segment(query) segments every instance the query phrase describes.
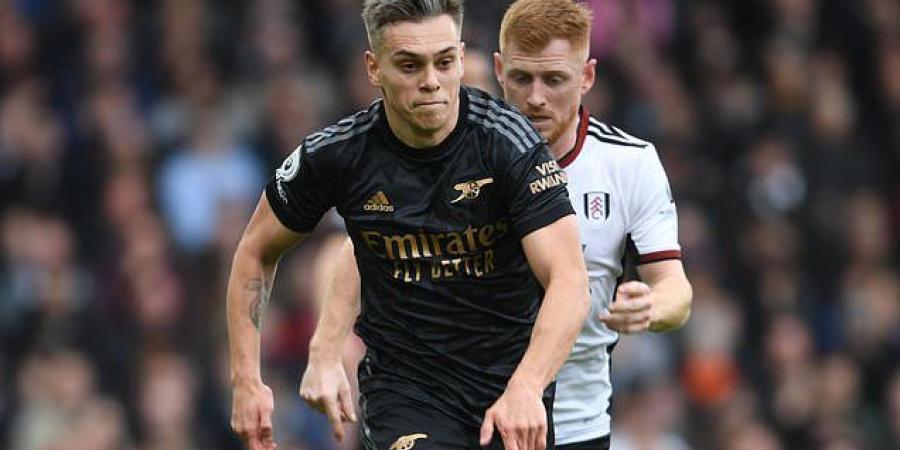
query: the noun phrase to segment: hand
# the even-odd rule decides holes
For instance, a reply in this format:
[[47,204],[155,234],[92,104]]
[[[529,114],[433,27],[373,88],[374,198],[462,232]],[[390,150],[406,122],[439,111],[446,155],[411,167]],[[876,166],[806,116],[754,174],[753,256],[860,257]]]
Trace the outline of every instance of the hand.
[[499,432],[506,450],[545,450],[547,437],[547,420],[545,407],[542,401],[542,389],[529,388],[511,381],[504,392],[496,402],[486,411],[483,424],[480,431],[480,441],[482,448],[490,443],[495,429]]
[[332,428],[334,436],[338,442],[342,441],[344,432],[342,422],[356,422],[350,386],[343,366],[340,359],[326,361],[310,359],[301,382],[299,393],[305,402],[327,416]]
[[652,291],[647,284],[636,281],[630,281],[620,285],[617,290],[615,300],[609,305],[608,310],[601,313],[599,319],[611,329],[625,334],[641,332],[649,329],[653,318],[652,314],[653,302]]
[[240,381],[235,383],[233,390],[233,398],[231,427],[249,447],[252,450],[274,450],[277,446],[273,439],[273,429],[271,417],[274,407],[274,402],[272,390],[258,379],[254,381]]

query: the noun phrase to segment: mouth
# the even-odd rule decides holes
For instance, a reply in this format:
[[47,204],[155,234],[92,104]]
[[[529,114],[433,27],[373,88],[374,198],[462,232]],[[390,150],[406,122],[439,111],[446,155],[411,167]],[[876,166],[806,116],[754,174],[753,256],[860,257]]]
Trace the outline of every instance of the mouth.
[[414,103],[414,107],[427,107],[442,106],[447,104],[449,102],[445,101],[426,101],[424,102],[418,102]]
[[527,117],[534,123],[541,123],[547,121],[551,119],[549,116],[536,115],[532,115]]

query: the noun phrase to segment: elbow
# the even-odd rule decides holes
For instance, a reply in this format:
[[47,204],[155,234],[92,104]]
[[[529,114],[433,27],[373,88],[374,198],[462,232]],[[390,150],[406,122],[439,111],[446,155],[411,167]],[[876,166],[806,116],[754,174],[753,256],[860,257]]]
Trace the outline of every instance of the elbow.
[[576,271],[572,276],[571,282],[575,287],[576,296],[574,294],[575,302],[572,306],[574,314],[582,319],[586,319],[590,311],[590,290],[586,270],[581,271]]
[[268,248],[260,243],[258,239],[253,239],[245,235],[239,242],[235,249],[234,255],[232,259],[233,267],[241,266],[246,264],[259,265],[265,267],[272,267],[276,266],[280,259],[281,253]]

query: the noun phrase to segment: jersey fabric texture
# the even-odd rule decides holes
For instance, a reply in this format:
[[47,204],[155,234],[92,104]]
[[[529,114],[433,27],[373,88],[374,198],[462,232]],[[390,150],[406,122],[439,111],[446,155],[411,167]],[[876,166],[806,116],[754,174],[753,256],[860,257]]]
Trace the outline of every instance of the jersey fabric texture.
[[485,410],[497,399],[525,352],[544,291],[531,272],[521,245],[522,237],[573,212],[565,186],[565,174],[549,153],[548,146],[526,118],[500,100],[465,86],[460,93],[459,121],[449,136],[435,148],[421,149],[408,148],[391,131],[381,99],[362,111],[304,139],[286,160],[266,188],[267,198],[280,221],[293,231],[309,232],[332,205],[345,220],[361,276],[361,312],[354,329],[367,345],[369,370],[359,372],[362,393],[386,389],[419,401],[435,403],[440,410],[468,424],[480,425]]
[[681,257],[677,236],[677,213],[667,178],[654,146],[593,118],[583,107],[580,113],[576,146],[559,161],[568,176],[568,192],[578,219],[583,250],[588,271],[591,296],[591,310],[571,354],[558,374],[554,415],[557,446],[596,439],[610,434],[610,405],[612,393],[610,374],[610,355],[619,335],[604,325],[597,316],[614,300],[615,290],[622,275],[626,256],[636,258],[636,265]]

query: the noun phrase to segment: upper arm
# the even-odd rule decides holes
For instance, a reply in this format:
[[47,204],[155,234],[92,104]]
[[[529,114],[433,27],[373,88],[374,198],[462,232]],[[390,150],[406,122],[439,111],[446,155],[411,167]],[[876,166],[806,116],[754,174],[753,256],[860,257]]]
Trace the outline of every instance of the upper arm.
[[[335,193],[333,184],[327,181],[333,179],[328,175],[336,172],[335,165],[326,158],[313,158],[301,145],[288,156],[267,185],[265,195],[271,211],[284,226],[301,233],[307,233],[311,231],[330,207],[335,205],[334,199],[340,197],[340,193]],[[323,151],[317,154],[327,156]]]
[[571,275],[586,278],[586,270],[579,239],[577,222],[574,215],[567,215],[546,226],[533,231],[522,238],[522,245],[526,256],[534,274],[546,290],[551,279],[560,275]]
[[273,211],[266,195],[263,193],[245,230],[238,247],[239,253],[254,255],[266,263],[275,263],[288,250],[305,238],[309,234],[294,231],[284,226]]
[[665,171],[655,150],[651,146],[637,161],[635,176],[631,177],[633,184],[629,189],[630,197],[628,233],[634,243],[639,255],[639,263],[643,265],[660,261],[680,258],[681,254],[678,239],[678,222],[677,211]]

